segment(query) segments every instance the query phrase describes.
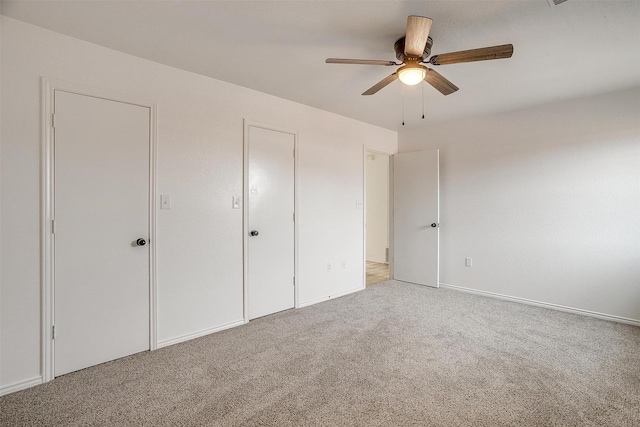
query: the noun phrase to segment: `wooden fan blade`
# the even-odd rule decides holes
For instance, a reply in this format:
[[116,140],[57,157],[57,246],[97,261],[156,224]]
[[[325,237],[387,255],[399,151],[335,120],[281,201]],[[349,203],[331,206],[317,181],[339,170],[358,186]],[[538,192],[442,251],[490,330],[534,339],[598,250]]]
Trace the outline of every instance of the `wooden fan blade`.
[[444,95],[448,95],[460,89],[441,75],[432,69],[428,69],[428,71],[424,79],[428,83]]
[[371,60],[351,59],[329,58],[324,62],[331,64],[350,64],[373,65],[378,65],[391,66],[400,65],[393,61],[377,60]]
[[404,52],[406,56],[417,58],[422,57],[427,41],[432,23],[432,19],[425,17],[412,15],[407,18],[407,27],[405,41],[405,48]]
[[510,58],[513,53],[513,45],[511,44],[482,48],[436,55],[432,56],[429,61],[432,65],[441,65],[488,60]]
[[376,84],[362,94],[363,95],[372,95],[379,91],[381,89],[385,87],[389,84],[398,79],[398,77],[397,73],[392,74]]

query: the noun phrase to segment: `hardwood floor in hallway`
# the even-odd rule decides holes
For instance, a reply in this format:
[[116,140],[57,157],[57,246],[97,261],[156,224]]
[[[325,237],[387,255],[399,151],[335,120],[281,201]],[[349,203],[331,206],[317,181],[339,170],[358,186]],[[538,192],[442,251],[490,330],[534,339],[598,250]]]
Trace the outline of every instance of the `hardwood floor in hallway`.
[[366,285],[368,286],[389,280],[389,271],[388,264],[384,263],[380,263],[368,261],[366,263]]

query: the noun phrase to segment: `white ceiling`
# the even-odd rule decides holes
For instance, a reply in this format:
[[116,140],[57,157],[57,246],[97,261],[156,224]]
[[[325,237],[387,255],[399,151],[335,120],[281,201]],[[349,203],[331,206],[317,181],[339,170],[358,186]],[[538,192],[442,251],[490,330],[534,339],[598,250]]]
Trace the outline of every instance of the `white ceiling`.
[[[428,127],[429,123],[461,117],[510,110],[633,87],[640,85],[640,1],[570,1],[552,7],[547,0],[475,1],[114,1],[50,1],[3,1],[1,10],[4,15],[134,55],[236,84],[395,130],[402,130],[403,87],[406,129]],[[433,54],[510,43],[514,44],[514,56],[510,59],[440,66],[436,70],[461,88],[458,92],[445,97],[427,84],[407,88],[397,81],[372,96],[360,96],[363,91],[393,72],[392,67],[324,64],[326,57],[395,60],[393,44],[405,32],[406,18],[410,13],[432,17]],[[422,90],[424,94],[426,120],[422,120]]]

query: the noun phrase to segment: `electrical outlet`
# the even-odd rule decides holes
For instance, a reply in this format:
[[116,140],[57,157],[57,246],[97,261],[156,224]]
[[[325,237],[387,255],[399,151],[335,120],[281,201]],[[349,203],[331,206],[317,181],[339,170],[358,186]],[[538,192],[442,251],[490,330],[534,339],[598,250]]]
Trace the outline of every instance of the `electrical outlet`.
[[468,267],[472,267],[472,258],[467,257],[466,259],[465,257],[465,266]]
[[331,271],[332,267],[331,263],[327,263],[327,270],[328,272]]
[[345,269],[346,267],[346,260],[342,260],[342,264],[341,262],[342,269]]

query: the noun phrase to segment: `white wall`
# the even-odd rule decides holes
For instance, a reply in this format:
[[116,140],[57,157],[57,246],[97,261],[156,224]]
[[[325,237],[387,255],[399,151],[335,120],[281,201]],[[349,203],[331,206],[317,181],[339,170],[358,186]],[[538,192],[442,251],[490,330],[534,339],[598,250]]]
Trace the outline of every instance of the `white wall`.
[[[441,283],[570,307],[640,321],[640,88],[629,90],[513,112],[431,125],[428,133],[404,131],[399,136],[399,152],[439,148],[441,163]],[[464,267],[464,257],[473,257],[473,268]]]
[[[365,144],[394,153],[397,147],[397,133],[275,97],[141,59],[2,17],[1,106],[3,111],[1,135],[1,196],[2,257],[0,267],[1,319],[0,392],[40,377],[39,193],[40,189],[40,76],[158,101],[158,143],[157,194],[171,194],[172,210],[157,210],[158,338],[161,344],[242,321],[242,211],[231,209],[232,195],[242,195],[243,119],[299,131],[299,296],[302,305],[363,288],[363,209],[356,209],[356,201],[363,201],[363,148]],[[325,263],[346,260],[346,268],[327,271]]]
[[371,261],[383,263],[386,262],[386,250],[389,246],[388,222],[389,202],[388,198],[389,194],[389,156],[382,154],[368,152],[366,158],[366,257],[367,261]]
[[[2,106],[0,101],[0,190],[2,187],[2,137],[1,139],[2,131]],[[2,19],[0,19],[0,83],[2,80]],[[2,276],[2,246],[0,243],[0,281]],[[0,242],[2,242],[2,210],[0,207]],[[0,367],[2,366],[2,341],[0,338]],[[2,329],[1,308],[0,311],[0,337],[2,336]],[[2,290],[0,285],[0,309],[2,306]],[[2,99],[2,95],[1,84],[0,85],[0,100]],[[0,371],[0,390],[2,385],[1,378],[1,368]],[[0,14],[2,11],[2,3],[0,0]],[[0,204],[1,202],[1,196],[0,198]]]

